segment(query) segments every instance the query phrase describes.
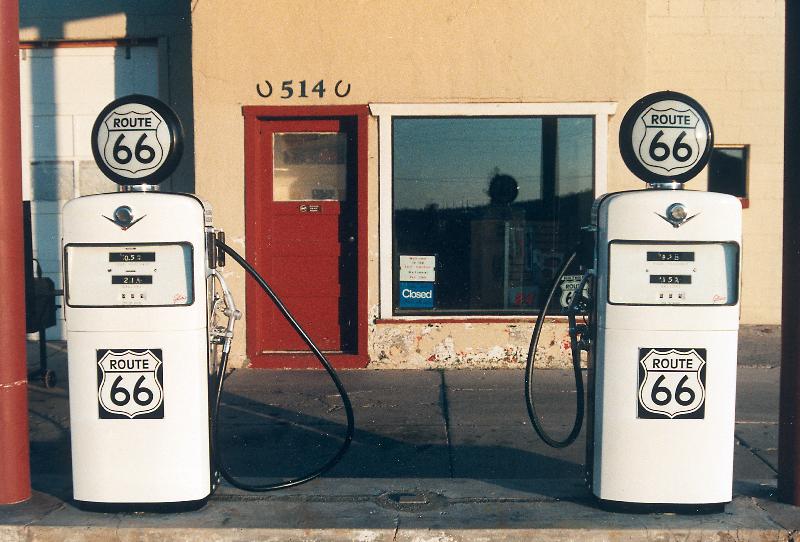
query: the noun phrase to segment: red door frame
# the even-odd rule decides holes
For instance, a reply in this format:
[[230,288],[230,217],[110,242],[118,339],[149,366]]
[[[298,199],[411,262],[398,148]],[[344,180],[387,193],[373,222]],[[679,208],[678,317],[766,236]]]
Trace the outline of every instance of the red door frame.
[[[332,353],[326,355],[336,368],[365,368],[369,360],[367,349],[368,289],[367,273],[368,269],[367,246],[368,230],[368,126],[369,110],[367,105],[348,105],[344,106],[243,106],[242,111],[244,119],[245,175],[245,219],[246,259],[259,269],[259,263],[264,260],[265,248],[254,242],[247,241],[265,238],[264,205],[265,198],[270,196],[263,193],[264,187],[258,180],[264,172],[258,170],[259,164],[270,164],[271,157],[263,156],[264,148],[259,142],[259,123],[263,121],[347,119],[356,120],[357,184],[357,292],[356,353]],[[253,311],[248,311],[246,320],[247,340],[247,354],[254,367],[279,368],[272,363],[267,364],[267,357],[259,352],[255,338],[260,329],[266,324],[261,316]],[[281,356],[280,361],[281,368],[321,368],[316,358],[309,352]],[[249,276],[246,280],[246,307],[253,307],[252,299],[265,294]]]

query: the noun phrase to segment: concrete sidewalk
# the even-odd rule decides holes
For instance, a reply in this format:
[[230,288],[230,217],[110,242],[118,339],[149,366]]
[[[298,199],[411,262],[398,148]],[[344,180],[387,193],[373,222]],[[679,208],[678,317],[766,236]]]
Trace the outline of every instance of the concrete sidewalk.
[[[493,540],[793,540],[800,525],[800,508],[780,504],[774,499],[778,417],[779,334],[776,328],[743,328],[740,351],[733,501],[722,514],[699,516],[607,513],[596,508],[582,481],[584,438],[565,450],[550,450],[532,432],[524,407],[522,370],[472,371],[348,371],[341,373],[354,405],[357,429],[352,447],[340,464],[322,478],[293,489],[265,494],[247,494],[224,484],[201,511],[177,514],[104,514],[79,511],[70,504],[69,420],[63,343],[50,343],[51,363],[61,382],[49,390],[37,381],[30,384],[31,456],[34,497],[29,503],[0,507],[0,540]],[[337,447],[344,430],[344,416],[334,388],[321,371],[235,371],[226,384],[223,433],[226,441],[226,460],[234,474],[259,483],[292,477],[322,463]],[[544,421],[555,431],[571,424],[575,396],[568,371],[547,370],[537,375]],[[37,364],[37,344],[30,344],[30,365]]]

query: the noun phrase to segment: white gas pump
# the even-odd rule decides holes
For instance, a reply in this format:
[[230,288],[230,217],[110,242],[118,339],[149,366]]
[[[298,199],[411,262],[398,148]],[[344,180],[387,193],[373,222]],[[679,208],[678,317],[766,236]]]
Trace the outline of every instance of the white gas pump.
[[[701,105],[686,95],[661,91],[639,100],[626,114],[620,129],[620,148],[627,166],[650,185],[649,189],[604,195],[595,202],[590,230],[594,233],[593,259],[568,309],[576,380],[581,398],[580,349],[589,351],[589,386],[586,476],[592,492],[603,506],[628,510],[719,512],[732,497],[736,372],[739,311],[739,271],[741,232],[741,205],[734,196],[682,190],[683,185],[706,165],[713,143],[712,125]],[[526,374],[526,398],[534,426],[549,445],[566,446],[578,436],[584,405],[579,401],[575,425],[568,439],[556,441],[544,430],[536,414],[531,392],[536,345],[547,306],[536,324]],[[575,316],[585,311],[588,323],[577,325]],[[550,299],[556,294],[559,276],[551,289]],[[574,258],[574,254],[559,273],[563,275]]]
[[[85,508],[145,510],[192,509],[204,504],[223,476],[234,486],[258,492],[296,485],[320,475],[338,462],[352,440],[353,418],[349,400],[334,370],[254,269],[224,243],[224,236],[212,226],[210,207],[191,195],[159,193],[156,185],[170,175],[179,161],[182,147],[182,127],[171,108],[151,97],[135,95],[115,100],[99,114],[92,135],[93,152],[101,171],[124,188],[123,192],[80,197],[63,206],[63,250],[74,500]],[[218,428],[217,417],[234,322],[240,317],[231,295],[216,268],[224,259],[224,253],[232,256],[260,283],[326,368],[343,399],[348,422],[347,435],[338,453],[326,465],[299,479],[261,486],[244,485],[228,473],[215,442]],[[215,325],[218,312],[227,317],[227,326]],[[217,365],[212,354],[220,344],[222,358]]]
[[206,304],[206,280],[209,275],[205,248],[203,204],[193,198],[171,194],[122,193],[83,197],[66,203],[63,213],[63,233],[74,496],[77,501],[114,502],[123,487],[128,503],[199,501],[209,495],[211,480],[208,413],[208,318]]

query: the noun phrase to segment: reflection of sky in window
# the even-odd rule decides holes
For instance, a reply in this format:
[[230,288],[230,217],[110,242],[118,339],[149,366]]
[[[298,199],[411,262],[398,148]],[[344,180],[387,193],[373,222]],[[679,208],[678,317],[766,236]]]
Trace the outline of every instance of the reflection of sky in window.
[[593,189],[593,118],[589,117],[558,118],[557,157],[558,195],[564,195]]
[[541,192],[541,120],[537,118],[417,118],[413,119],[395,119],[393,125],[393,167],[395,188],[395,208],[422,208],[433,203],[445,208],[485,205],[489,203],[488,191],[489,181],[496,171],[515,177],[520,187],[518,201],[540,198]]
[[[491,177],[497,172],[513,176],[519,184],[518,202],[541,199],[542,167],[542,122],[540,118],[440,118],[395,118],[393,124],[393,167],[396,209],[421,208],[434,204],[442,208],[453,208],[482,206],[489,203],[488,188]],[[561,118],[558,124],[558,146],[559,195],[592,188],[592,118]]]

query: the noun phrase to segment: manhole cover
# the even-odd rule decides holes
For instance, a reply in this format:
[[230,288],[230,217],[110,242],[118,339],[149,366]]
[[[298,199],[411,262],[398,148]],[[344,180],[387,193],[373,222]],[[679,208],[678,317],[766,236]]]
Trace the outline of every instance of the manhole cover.
[[435,510],[442,508],[448,505],[447,499],[444,495],[434,492],[415,490],[409,490],[405,491],[398,491],[385,493],[378,496],[376,501],[379,506],[389,509],[407,512],[413,512]]

